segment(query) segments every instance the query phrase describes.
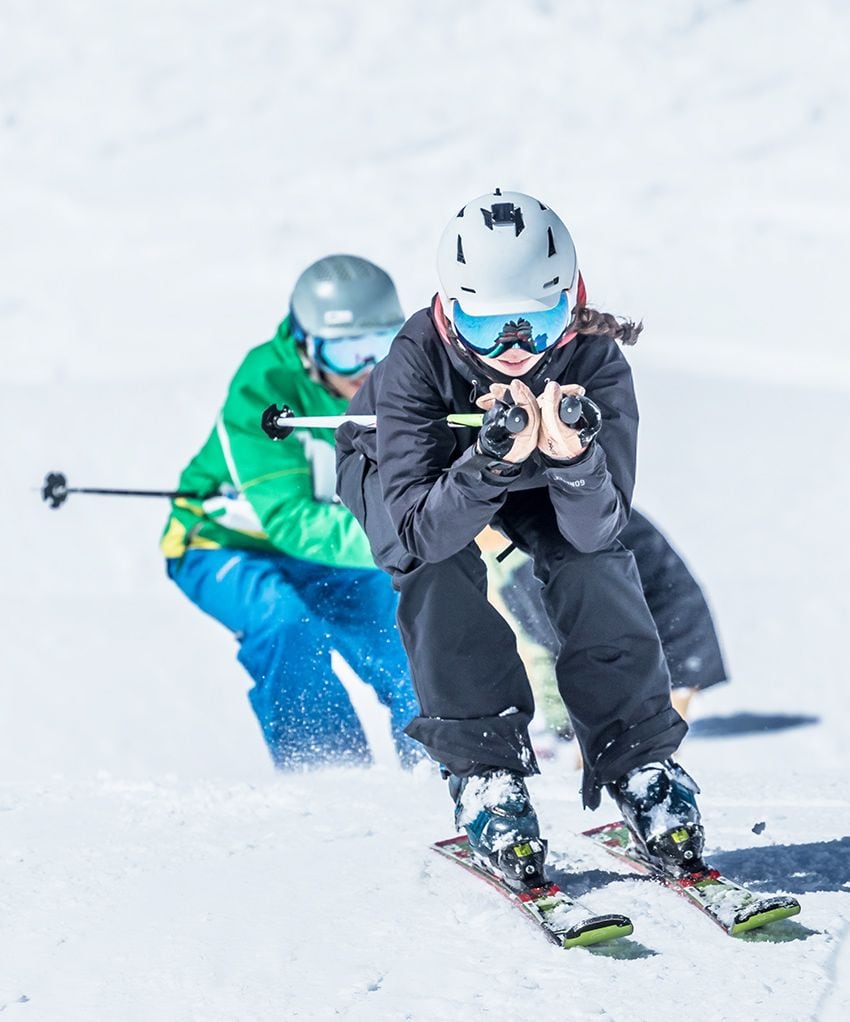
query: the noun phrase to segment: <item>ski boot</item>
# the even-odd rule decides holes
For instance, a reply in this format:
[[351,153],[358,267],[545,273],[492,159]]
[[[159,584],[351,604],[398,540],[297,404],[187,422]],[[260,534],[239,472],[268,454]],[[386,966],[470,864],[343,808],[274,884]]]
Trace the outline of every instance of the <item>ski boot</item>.
[[699,873],[707,869],[703,861],[704,832],[695,798],[700,789],[683,768],[671,760],[646,764],[631,771],[614,783],[607,785],[608,791],[622,812],[639,854],[656,867],[676,877],[691,873]]
[[449,776],[449,791],[455,802],[455,826],[467,832],[469,849],[484,866],[515,891],[539,887],[546,883],[543,873],[547,842],[540,838],[538,821],[522,775],[512,771],[499,769],[468,777]]

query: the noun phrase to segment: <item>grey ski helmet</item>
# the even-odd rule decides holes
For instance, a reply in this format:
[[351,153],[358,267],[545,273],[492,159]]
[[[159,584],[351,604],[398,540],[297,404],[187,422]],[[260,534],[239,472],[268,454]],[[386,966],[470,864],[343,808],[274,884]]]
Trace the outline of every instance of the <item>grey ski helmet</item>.
[[311,265],[300,274],[292,293],[290,307],[296,326],[308,337],[329,340],[400,329],[405,319],[393,281],[387,273],[369,260],[354,255],[338,254],[324,257]]

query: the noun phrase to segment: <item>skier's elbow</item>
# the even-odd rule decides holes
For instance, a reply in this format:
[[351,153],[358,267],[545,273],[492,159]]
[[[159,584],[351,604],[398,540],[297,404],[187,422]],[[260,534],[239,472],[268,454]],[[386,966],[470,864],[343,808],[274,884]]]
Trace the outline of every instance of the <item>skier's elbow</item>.
[[612,534],[606,530],[605,532],[599,532],[592,535],[569,533],[562,529],[562,534],[579,553],[586,554],[594,553],[606,547],[612,542],[615,537],[616,533]]
[[425,538],[420,534],[409,532],[403,529],[399,534],[399,540],[406,553],[421,562],[434,564],[446,560],[462,548],[434,537]]
[[560,530],[565,539],[580,553],[590,554],[606,548],[616,539],[626,522],[626,515],[622,506],[618,506],[617,511],[605,517],[605,519],[586,523],[587,527],[583,528],[576,527],[576,522],[567,522],[561,525]]
[[466,545],[452,530],[436,527],[416,515],[410,515],[403,520],[397,531],[399,541],[407,554],[419,561],[432,564],[442,562],[455,554]]

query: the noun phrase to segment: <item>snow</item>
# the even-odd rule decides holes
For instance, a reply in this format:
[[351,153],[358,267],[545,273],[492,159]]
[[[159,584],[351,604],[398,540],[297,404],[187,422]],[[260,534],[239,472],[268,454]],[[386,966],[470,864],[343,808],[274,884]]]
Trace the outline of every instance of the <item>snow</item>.
[[[0,1012],[25,1020],[171,1020],[597,1018],[643,1022],[696,1003],[711,1018],[844,1020],[850,1011],[850,720],[846,699],[850,558],[846,542],[849,359],[842,313],[850,250],[850,13],[840,0],[772,0],[685,0],[678,4],[509,2],[372,5],[148,0],[143,4],[8,0],[0,13],[0,231],[7,252],[0,281],[0,422],[3,436],[2,713],[0,720]],[[581,810],[571,748],[548,760],[530,786],[560,884],[598,910],[629,913],[636,934],[605,951],[560,951],[544,942],[505,900],[427,848],[453,831],[446,788],[430,768],[343,770],[275,777],[250,714],[232,640],[167,583],[155,546],[165,513],[161,502],[72,496],[60,512],[42,507],[36,490],[48,469],[66,471],[70,485],[169,486],[206,435],[232,372],[248,348],[272,335],[298,271],[328,251],[356,251],[390,268],[411,311],[434,291],[433,254],[445,221],[464,201],[496,184],[538,193],[570,222],[592,299],[602,308],[645,318],[646,333],[631,351],[642,412],[639,500],[685,553],[708,588],[735,680],[697,701],[697,725],[680,758],[701,786],[710,858],[732,879],[801,897],[801,916],[735,941],[670,893],[628,873],[575,833],[614,817],[609,802],[593,817]],[[774,730],[734,729],[760,719]],[[794,716],[816,722],[779,729]]]
[[[471,777],[464,787],[460,799],[461,810],[458,816],[458,823],[463,826],[473,823],[484,810],[496,807],[508,807],[519,811],[526,802],[525,795],[514,774],[507,771],[498,771],[483,777]],[[493,847],[504,848],[518,839],[518,832],[507,832],[502,834]],[[494,827],[496,831],[501,827]]]

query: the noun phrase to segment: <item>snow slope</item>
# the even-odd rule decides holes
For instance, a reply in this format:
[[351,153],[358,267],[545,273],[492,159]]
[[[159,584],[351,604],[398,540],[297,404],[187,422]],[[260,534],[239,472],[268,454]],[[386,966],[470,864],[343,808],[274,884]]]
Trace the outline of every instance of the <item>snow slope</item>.
[[[146,0],[133,5],[7,0],[0,8],[0,426],[3,435],[2,710],[0,725],[0,1011],[28,1020],[500,1019],[510,1017],[647,1020],[697,1004],[709,1018],[844,1020],[850,1008],[850,719],[846,707],[850,555],[844,540],[850,363],[840,308],[850,257],[850,14],[839,0],[656,3],[447,2],[371,5]],[[167,585],[155,545],[165,510],[160,503],[72,497],[60,513],[42,507],[34,490],[47,469],[63,469],[77,485],[168,486],[206,434],[228,379],[246,348],[271,335],[298,270],[327,251],[355,250],[389,267],[410,310],[431,297],[435,243],[448,216],[467,198],[497,184],[541,194],[572,225],[592,298],[601,307],[646,318],[647,332],[632,356],[643,415],[639,500],[686,553],[711,595],[735,679],[704,698],[681,758],[700,780],[713,858],[736,879],[799,893],[805,913],[764,940],[732,941],[673,896],[629,875],[574,834],[612,813],[582,814],[569,750],[549,763],[533,789],[564,885],[578,891],[599,880],[588,901],[635,917],[635,939],[611,955],[551,949],[500,899],[426,849],[451,830],[447,795],[433,771],[340,771],[275,777],[266,761],[230,639]],[[754,723],[816,717],[811,725],[727,735]]]

